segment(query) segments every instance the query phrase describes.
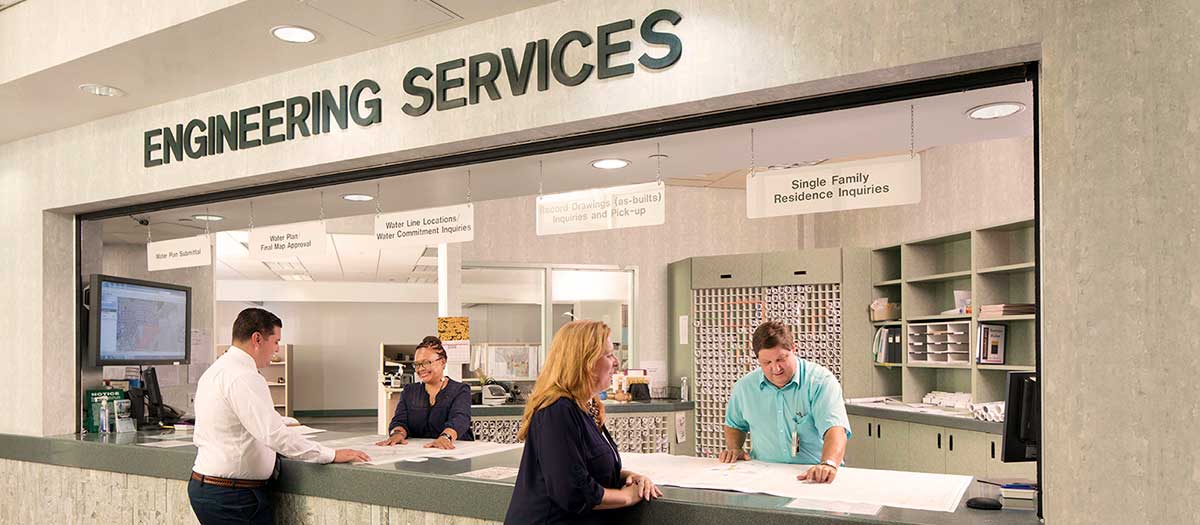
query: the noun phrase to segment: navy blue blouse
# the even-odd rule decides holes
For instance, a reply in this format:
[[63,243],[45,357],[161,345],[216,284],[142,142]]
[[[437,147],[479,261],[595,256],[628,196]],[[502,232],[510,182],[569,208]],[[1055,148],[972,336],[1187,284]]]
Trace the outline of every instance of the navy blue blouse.
[[436,438],[447,428],[453,428],[458,434],[458,440],[473,440],[471,429],[471,396],[470,387],[447,377],[447,384],[436,396],[436,403],[431,407],[424,383],[419,382],[406,385],[403,389],[393,417],[388,427],[389,433],[398,426],[404,427],[409,438]]
[[517,479],[504,522],[512,524],[605,523],[617,516],[610,511],[595,511],[591,509],[601,503],[605,488],[618,489],[622,487],[620,454],[607,429],[597,427],[592,418],[571,399],[563,398],[532,415]]

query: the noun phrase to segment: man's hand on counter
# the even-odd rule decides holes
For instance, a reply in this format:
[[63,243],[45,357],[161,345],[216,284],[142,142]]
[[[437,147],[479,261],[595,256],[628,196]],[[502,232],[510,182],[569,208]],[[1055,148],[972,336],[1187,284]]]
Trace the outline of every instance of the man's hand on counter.
[[722,463],[733,463],[737,461],[742,461],[749,460],[750,458],[749,454],[743,450],[724,449],[726,450],[721,451],[719,455],[719,461]]
[[340,463],[363,462],[370,461],[370,457],[365,453],[357,450],[349,449],[337,449],[332,463]]
[[803,473],[797,476],[797,480],[817,483],[829,483],[833,481],[837,474],[837,468],[827,464],[819,464],[811,467]]

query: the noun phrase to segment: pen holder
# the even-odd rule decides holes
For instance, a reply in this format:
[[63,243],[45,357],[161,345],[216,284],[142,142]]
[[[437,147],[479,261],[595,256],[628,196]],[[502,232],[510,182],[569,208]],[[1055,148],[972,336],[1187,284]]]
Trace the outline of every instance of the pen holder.
[[650,401],[651,399],[649,388],[649,385],[644,383],[637,383],[629,385],[629,393],[631,396],[633,401]]

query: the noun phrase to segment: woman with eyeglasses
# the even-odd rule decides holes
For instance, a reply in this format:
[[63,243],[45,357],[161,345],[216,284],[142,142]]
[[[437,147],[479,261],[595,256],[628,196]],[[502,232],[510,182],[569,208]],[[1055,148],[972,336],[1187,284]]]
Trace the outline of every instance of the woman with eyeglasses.
[[389,427],[389,438],[376,444],[382,446],[405,445],[408,438],[434,438],[436,440],[424,446],[443,449],[455,449],[454,442],[460,440],[473,440],[470,417],[471,397],[470,387],[445,376],[447,355],[439,338],[430,336],[422,340],[415,352],[414,365],[419,381],[404,387]]
[[525,441],[519,472],[504,522],[508,524],[607,523],[620,521],[620,517],[602,511],[627,507],[662,496],[661,491],[649,478],[623,468],[617,447],[606,427],[604,406],[599,399],[599,393],[607,389],[618,363],[613,351],[610,328],[598,321],[573,321],[563,326],[555,336],[545,366],[526,405],[518,437]]

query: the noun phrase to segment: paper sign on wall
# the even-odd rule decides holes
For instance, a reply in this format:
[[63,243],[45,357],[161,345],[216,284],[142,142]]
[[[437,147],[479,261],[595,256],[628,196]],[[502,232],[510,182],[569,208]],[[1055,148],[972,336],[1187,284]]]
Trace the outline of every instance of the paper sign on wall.
[[889,157],[790,169],[761,171],[747,175],[747,213],[749,218],[759,218],[911,204],[921,202],[921,165],[919,156],[900,155]]
[[325,224],[322,220],[251,229],[248,236],[249,254],[252,259],[263,260],[283,260],[295,257],[318,256],[325,254],[327,245]]
[[208,266],[212,264],[211,240],[207,234],[198,236],[147,243],[147,267],[149,271],[157,271],[200,266]]
[[447,243],[457,243],[474,241],[474,221],[473,204],[467,204],[378,215],[375,220],[375,235],[381,249],[390,246],[423,246]]
[[665,223],[665,185],[660,182],[649,183],[539,196],[536,204],[537,236],[658,225]]

